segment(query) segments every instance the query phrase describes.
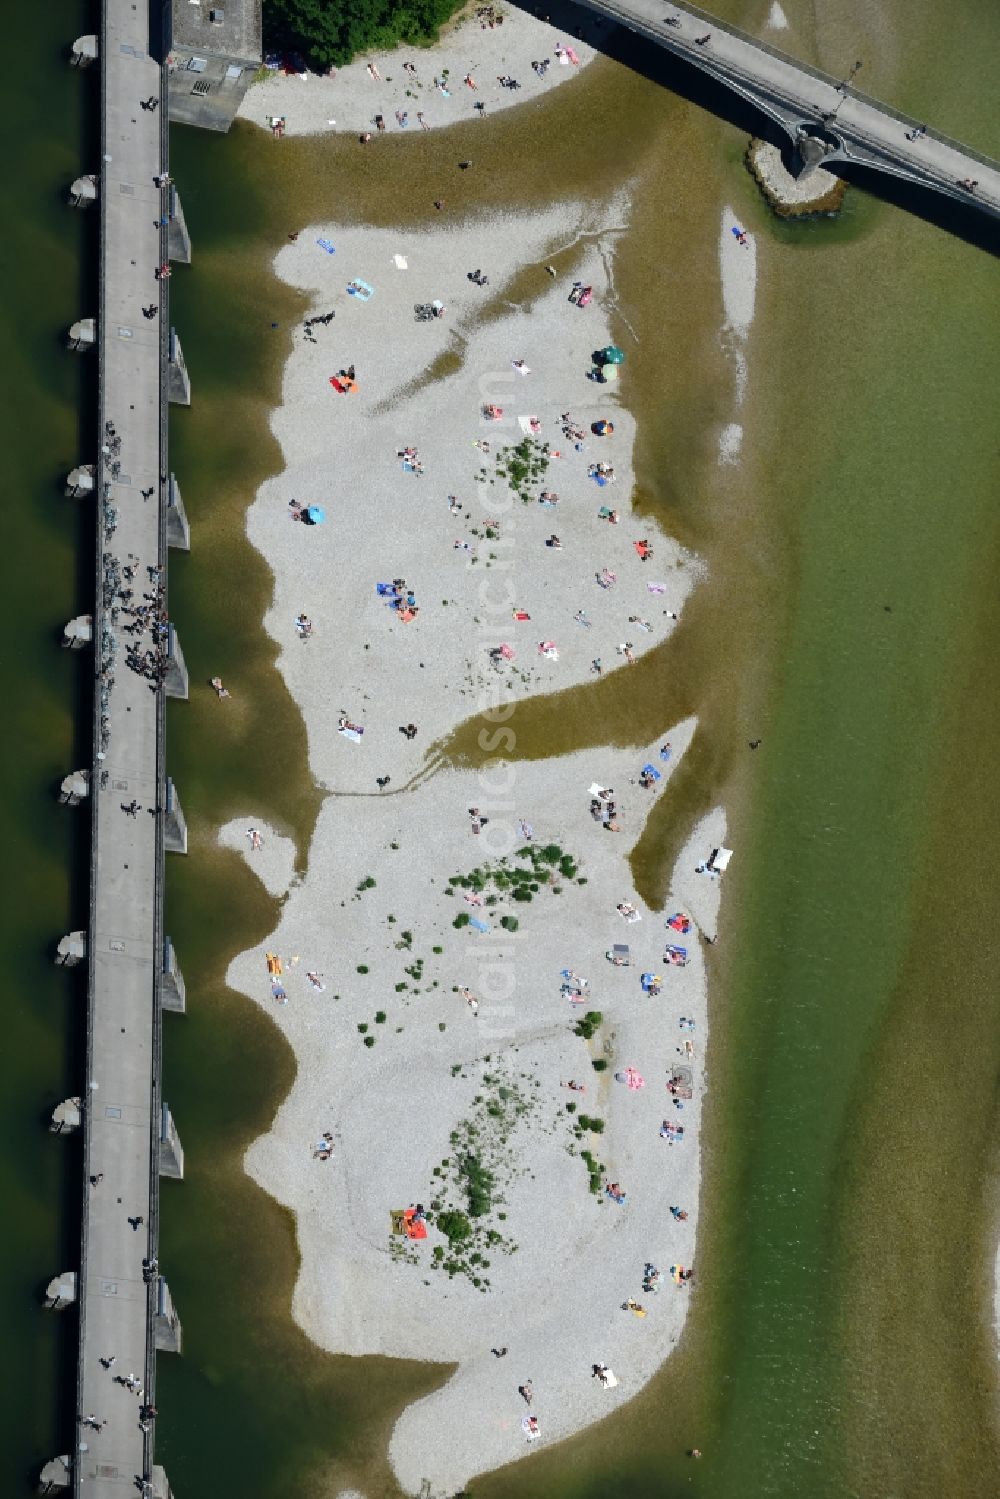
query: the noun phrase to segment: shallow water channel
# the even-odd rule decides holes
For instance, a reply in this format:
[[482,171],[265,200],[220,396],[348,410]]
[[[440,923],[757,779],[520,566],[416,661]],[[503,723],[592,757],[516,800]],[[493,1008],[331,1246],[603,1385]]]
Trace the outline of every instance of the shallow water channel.
[[[997,267],[988,253],[916,217],[854,192],[842,222],[781,229],[767,218],[739,162],[746,133],[608,62],[546,105],[543,152],[533,110],[493,119],[481,177],[451,193],[530,203],[560,193],[604,199],[626,160],[637,185],[633,226],[615,262],[624,322],[650,335],[631,354],[623,393],[640,417],[640,496],[708,562],[709,576],[670,643],[631,671],[517,710],[519,752],[540,754],[610,737],[644,742],[681,713],[698,712],[703,732],[636,852],[636,878],[654,899],[672,852],[700,810],[725,796],[735,849],[715,964],[699,1288],[681,1350],[617,1420],[472,1486],[490,1499],[829,1496],[993,1495],[1000,1462],[987,1292],[995,1217],[997,1037],[989,983],[999,851],[985,811],[995,802],[996,446],[984,413],[997,356]],[[228,957],[270,930],[274,907],[235,859],[214,850],[217,823],[251,806],[305,843],[319,802],[306,774],[304,734],[260,625],[270,577],[243,537],[243,510],[278,453],[265,432],[299,302],[267,269],[285,234],[324,214],[387,222],[465,148],[467,131],[387,143],[376,170],[351,142],[275,143],[241,126],[223,141],[175,129],[172,158],[196,252],[170,283],[195,399],[172,423],[172,456],[195,532],[193,554],[171,561],[171,599],[194,684],[218,671],[240,687],[223,719],[210,693],[169,708],[169,761],[190,821],[191,854],[170,864],[168,924],[188,980],[188,1015],[166,1025],[166,1091],[186,1145],[188,1180],[164,1185],[162,1258],[185,1326],[185,1357],[160,1360],[158,1448],[178,1498],[325,1496],[350,1480],[373,1499],[395,1493],[382,1456],[395,1410],[445,1371],[387,1361],[329,1359],[292,1326],[288,1310],[296,1258],[291,1220],[242,1175],[241,1156],[290,1083],[292,1058],[265,1017],[224,988]],[[4,595],[6,827],[18,868],[0,917],[7,945],[4,1194],[15,1233],[4,1235],[2,1492],[27,1492],[31,1465],[65,1447],[73,1414],[60,1399],[71,1332],[38,1310],[38,1285],[73,1259],[74,1147],[43,1132],[46,1110],[79,1084],[74,982],[49,965],[49,944],[82,915],[81,820],[54,804],[53,783],[75,764],[79,666],[55,646],[62,621],[87,606],[86,515],[60,496],[59,479],[80,455],[85,371],[58,340],[89,297],[86,226],[58,198],[81,166],[79,133],[91,82],[65,68],[58,50],[86,26],[86,7],[63,0],[17,25],[23,151],[2,177],[9,238],[0,332],[15,399],[5,407],[12,545],[40,565],[10,570]],[[966,79],[921,6],[909,7],[906,67],[888,6],[872,38],[884,93],[989,151],[980,76],[998,21],[976,0],[951,11],[981,42]],[[732,371],[721,345],[716,244],[721,203],[729,202],[757,236],[760,274],[741,467],[717,467],[714,434],[732,415]],[[784,8],[803,30],[778,40],[826,65],[832,43]]]

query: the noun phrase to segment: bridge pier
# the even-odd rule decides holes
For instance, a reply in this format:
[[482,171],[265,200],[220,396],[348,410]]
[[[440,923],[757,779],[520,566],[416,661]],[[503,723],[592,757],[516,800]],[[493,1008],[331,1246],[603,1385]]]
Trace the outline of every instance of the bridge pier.
[[74,967],[87,957],[87,933],[83,931],[76,931],[63,936],[59,941],[56,952],[55,961],[57,966]]
[[77,650],[92,643],[93,635],[93,623],[92,616],[88,614],[75,617],[65,625],[61,642],[62,648],[66,649]]
[[157,1282],[157,1304],[154,1320],[154,1330],[156,1351],[182,1353],[182,1329],[179,1317],[173,1304],[166,1279],[160,1276]]
[[72,66],[83,68],[88,67],[97,60],[99,53],[98,37],[94,33],[78,37],[71,47],[70,60]]
[[164,1469],[162,1465],[154,1465],[152,1471],[152,1499],[174,1499]]
[[53,1310],[60,1311],[73,1304],[77,1298],[77,1273],[73,1271],[67,1271],[49,1281],[45,1292],[44,1303],[46,1307]]
[[191,402],[191,391],[190,380],[184,360],[180,342],[175,330],[171,327],[169,343],[169,356],[167,372],[167,391],[169,403],[189,406]]
[[166,783],[164,818],[164,847],[166,851],[187,854],[187,834],[186,823],[173,781],[168,777]]
[[65,492],[68,497],[78,498],[88,494],[93,494],[95,490],[95,465],[87,464],[78,466],[71,470],[66,479]]
[[186,664],[175,628],[172,624],[168,628],[166,651],[166,660],[167,666],[164,682],[165,693],[169,697],[185,700],[188,698],[189,681]]
[[161,1119],[159,1143],[159,1170],[160,1176],[183,1181],[184,1171],[184,1153],[175,1124],[168,1105],[165,1101],[161,1106]]
[[72,1480],[72,1471],[70,1455],[66,1454],[50,1460],[41,1469],[37,1490],[40,1495],[49,1495],[63,1492],[69,1488]]
[[806,126],[801,126],[796,130],[793,158],[793,175],[800,181],[807,177],[831,157],[843,158],[843,149],[834,143],[814,134]]
[[71,773],[64,778],[60,785],[59,802],[64,805],[75,806],[81,801],[89,797],[90,791],[90,772],[86,770],[80,770]]
[[67,345],[71,350],[82,352],[89,350],[94,344],[96,340],[96,320],[93,316],[79,320],[71,325],[67,337]]
[[163,1009],[179,1013],[186,1013],[186,993],[184,981],[172,941],[168,935],[164,940],[163,964],[161,978],[161,1001]]
[[171,473],[169,479],[167,498],[166,528],[168,546],[185,551],[190,551],[190,527],[181,495],[175,476]]
[[168,258],[173,262],[190,264],[192,257],[192,245],[184,214],[176,187],[171,186],[168,192]]
[[97,178],[95,174],[88,174],[76,178],[70,187],[68,200],[70,205],[76,208],[87,208],[97,201]]
[[64,1100],[56,1106],[52,1113],[49,1129],[53,1134],[69,1134],[74,1132],[79,1128],[82,1121],[82,1100],[78,1096]]

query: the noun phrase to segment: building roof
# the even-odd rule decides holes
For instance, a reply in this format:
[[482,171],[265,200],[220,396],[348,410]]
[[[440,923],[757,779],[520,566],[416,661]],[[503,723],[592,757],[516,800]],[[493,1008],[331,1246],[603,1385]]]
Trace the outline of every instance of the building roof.
[[217,55],[261,62],[261,23],[262,0],[172,0],[172,47],[210,55]]

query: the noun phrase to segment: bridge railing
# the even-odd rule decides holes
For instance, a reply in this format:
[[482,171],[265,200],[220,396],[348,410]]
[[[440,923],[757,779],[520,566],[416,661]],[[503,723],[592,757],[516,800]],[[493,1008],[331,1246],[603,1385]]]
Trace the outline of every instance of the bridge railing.
[[[663,13],[688,15],[714,29],[725,33],[836,90],[844,87],[845,80],[817,68],[695,5],[685,3],[675,6],[671,0],[664,0]],[[979,152],[870,95],[860,92],[851,86],[850,95],[910,129],[923,129],[927,137],[993,170],[1000,171],[1000,163],[984,154]],[[612,3],[595,3],[594,8],[604,13],[617,16],[628,26],[638,21],[661,34],[654,21],[630,12]],[[684,39],[670,34],[669,29],[660,38],[675,51]],[[697,60],[697,52],[691,54]]]

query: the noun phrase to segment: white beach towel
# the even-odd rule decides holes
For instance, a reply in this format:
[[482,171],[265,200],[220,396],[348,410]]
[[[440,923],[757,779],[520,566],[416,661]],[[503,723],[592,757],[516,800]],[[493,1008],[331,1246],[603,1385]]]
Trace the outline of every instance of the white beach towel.
[[394,258],[395,267],[399,270],[404,270],[408,269],[408,262],[406,257],[395,253]]

